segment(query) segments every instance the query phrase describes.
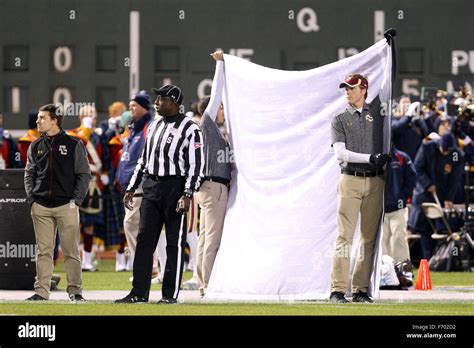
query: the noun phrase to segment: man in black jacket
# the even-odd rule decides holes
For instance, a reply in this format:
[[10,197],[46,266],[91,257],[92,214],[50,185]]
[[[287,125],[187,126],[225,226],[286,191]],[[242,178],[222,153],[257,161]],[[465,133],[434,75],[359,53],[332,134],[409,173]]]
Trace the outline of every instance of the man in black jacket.
[[50,284],[53,268],[53,252],[55,243],[56,227],[59,232],[67,279],[67,291],[71,301],[84,301],[82,294],[82,278],[79,245],[79,208],[86,194],[91,176],[85,147],[81,140],[67,135],[61,127],[63,117],[58,107],[52,104],[42,106],[39,110],[37,123],[38,131],[43,135],[31,144],[28,150],[24,182],[28,201],[31,205],[31,213],[38,247],[37,260],[37,277],[34,285],[35,294],[27,299],[36,301],[49,299]]

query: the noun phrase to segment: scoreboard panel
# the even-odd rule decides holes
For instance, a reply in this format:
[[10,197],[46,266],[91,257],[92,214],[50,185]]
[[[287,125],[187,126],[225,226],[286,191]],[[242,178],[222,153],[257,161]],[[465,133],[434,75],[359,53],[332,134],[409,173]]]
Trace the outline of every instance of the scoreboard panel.
[[369,0],[328,1],[324,0],[235,0],[231,1],[213,0],[89,0],[77,1],[55,0],[0,0],[0,113],[4,113],[4,127],[10,129],[26,129],[26,115],[31,108],[50,102],[60,102],[66,107],[73,105],[71,116],[66,118],[65,128],[78,126],[77,110],[80,103],[94,103],[103,119],[108,105],[116,100],[127,101],[133,92],[144,89],[150,93],[151,88],[170,82],[183,86],[186,105],[209,93],[214,66],[209,54],[217,48],[265,66],[288,70],[303,70],[318,67],[360,52],[382,37],[386,28],[393,27],[397,29],[398,76],[394,90],[396,95],[403,93],[419,97],[422,86],[451,90],[466,83],[472,86],[474,79],[474,37],[468,28],[474,20],[474,3],[470,0],[399,0],[395,1]]

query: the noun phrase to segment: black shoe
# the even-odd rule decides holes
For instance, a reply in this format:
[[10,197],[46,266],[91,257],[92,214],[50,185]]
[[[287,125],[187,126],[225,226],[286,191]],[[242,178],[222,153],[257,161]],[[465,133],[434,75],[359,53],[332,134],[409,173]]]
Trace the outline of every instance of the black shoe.
[[69,294],[69,297],[70,301],[75,302],[86,302],[86,301],[83,297],[82,295],[78,294]]
[[148,299],[145,298],[140,296],[129,294],[127,296],[121,299],[116,300],[115,303],[144,303],[148,302]]
[[162,299],[158,301],[158,304],[177,304],[177,300],[173,298],[169,298],[163,297]]
[[53,274],[51,280],[52,281],[56,282],[56,286],[59,285],[61,278],[58,274]]
[[34,295],[26,299],[26,301],[47,301],[47,299],[37,294],[34,294]]
[[340,292],[332,292],[330,296],[330,302],[335,303],[348,303],[349,301],[345,298],[344,293]]
[[361,303],[373,303],[374,301],[369,297],[367,293],[358,291],[360,292],[354,293],[353,292],[352,302]]

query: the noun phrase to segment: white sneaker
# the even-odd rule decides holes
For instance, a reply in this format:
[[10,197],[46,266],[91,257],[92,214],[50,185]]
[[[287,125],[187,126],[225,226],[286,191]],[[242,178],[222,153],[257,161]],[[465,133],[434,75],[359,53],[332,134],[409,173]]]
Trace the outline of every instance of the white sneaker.
[[128,256],[126,264],[126,271],[131,271],[129,272],[133,271],[133,259],[129,256]]
[[152,277],[151,284],[159,284],[163,282],[163,274],[161,272],[155,271],[152,273]]
[[123,253],[118,253],[117,251],[116,256],[116,258],[115,271],[118,272],[126,271],[126,263],[125,254]]
[[92,254],[91,252],[87,252],[83,250],[82,253],[82,263],[81,265],[82,271],[87,272],[94,272],[97,270],[96,266],[92,263]]
[[199,286],[197,280],[194,278],[192,278],[185,282],[184,282],[183,286],[183,290],[198,290],[199,288]]
[[82,271],[87,272],[96,272],[97,270],[97,269],[94,265],[89,263],[90,264],[85,264],[83,263],[81,267],[82,269]]
[[161,280],[160,276],[156,276],[158,277],[152,278],[151,283],[152,284],[160,284],[162,282],[162,278]]

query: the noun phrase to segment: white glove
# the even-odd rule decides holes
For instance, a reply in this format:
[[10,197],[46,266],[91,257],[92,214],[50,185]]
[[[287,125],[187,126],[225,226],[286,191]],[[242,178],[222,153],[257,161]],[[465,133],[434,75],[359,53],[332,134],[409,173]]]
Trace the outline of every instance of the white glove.
[[441,139],[441,137],[438,133],[434,132],[431,132],[428,136],[429,139],[433,140],[437,140]]
[[[420,106],[420,102],[419,101],[411,103],[406,114],[408,116],[413,116],[415,112],[415,111],[419,110]],[[417,113],[418,115],[418,112]]]
[[91,129],[92,127],[92,117],[87,116],[82,119],[82,123],[85,128]]
[[100,177],[101,181],[104,186],[107,186],[110,182],[109,176],[105,174],[102,174]]
[[109,118],[108,121],[108,126],[109,130],[115,131],[116,130],[117,122],[116,118]]

